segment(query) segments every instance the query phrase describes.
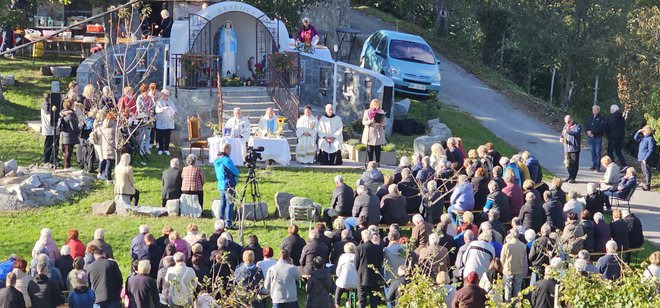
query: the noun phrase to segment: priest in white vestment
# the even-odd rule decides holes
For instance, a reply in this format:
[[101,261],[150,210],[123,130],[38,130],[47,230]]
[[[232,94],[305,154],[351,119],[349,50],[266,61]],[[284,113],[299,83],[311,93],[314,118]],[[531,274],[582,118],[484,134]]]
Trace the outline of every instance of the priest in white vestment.
[[342,165],[341,152],[341,148],[343,141],[342,131],[343,129],[343,124],[341,118],[334,114],[332,104],[327,104],[325,108],[325,113],[319,121],[319,127],[318,131],[319,137],[319,155],[318,159],[319,163],[326,165]]
[[275,113],[272,107],[268,107],[266,110],[265,115],[260,119],[258,128],[260,137],[266,137],[270,135],[274,135],[277,128],[276,118]]
[[317,131],[319,124],[317,119],[312,114],[311,106],[306,106],[304,109],[304,114],[297,120],[296,127],[296,133],[298,140],[296,148],[296,160],[302,164],[313,164],[316,156],[316,149]]
[[234,138],[239,138],[242,140],[242,144],[245,144],[247,142],[250,135],[250,122],[248,117],[242,116],[241,108],[237,107],[233,109],[233,117],[228,119],[224,126],[225,131],[229,130],[229,137]]

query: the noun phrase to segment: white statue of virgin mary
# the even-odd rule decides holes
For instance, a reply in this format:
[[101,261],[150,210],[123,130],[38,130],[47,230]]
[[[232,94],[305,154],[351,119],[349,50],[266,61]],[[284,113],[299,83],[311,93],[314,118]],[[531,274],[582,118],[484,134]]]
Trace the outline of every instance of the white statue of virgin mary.
[[237,42],[236,35],[234,31],[232,22],[229,20],[227,20],[224,26],[220,31],[220,52],[222,59],[222,73],[223,77],[232,77],[236,72],[236,64]]

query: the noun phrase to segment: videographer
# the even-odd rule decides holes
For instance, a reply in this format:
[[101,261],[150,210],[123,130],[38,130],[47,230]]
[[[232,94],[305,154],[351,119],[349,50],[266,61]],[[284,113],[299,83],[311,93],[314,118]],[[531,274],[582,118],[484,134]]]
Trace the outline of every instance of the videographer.
[[239,229],[231,222],[231,216],[234,207],[233,200],[236,195],[235,189],[240,171],[234,164],[230,157],[231,147],[229,144],[224,144],[222,148],[214,162],[214,166],[220,194],[220,201],[221,203],[218,217],[225,220],[227,228],[234,230]]

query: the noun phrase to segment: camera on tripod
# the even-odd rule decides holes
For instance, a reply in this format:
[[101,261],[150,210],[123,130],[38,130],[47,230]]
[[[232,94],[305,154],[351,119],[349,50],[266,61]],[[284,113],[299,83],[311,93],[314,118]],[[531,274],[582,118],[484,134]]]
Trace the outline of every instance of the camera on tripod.
[[262,146],[255,148],[252,146],[248,146],[246,150],[246,154],[244,158],[245,163],[248,168],[254,168],[256,165],[257,160],[262,160],[262,157],[261,152],[265,151],[263,146]]

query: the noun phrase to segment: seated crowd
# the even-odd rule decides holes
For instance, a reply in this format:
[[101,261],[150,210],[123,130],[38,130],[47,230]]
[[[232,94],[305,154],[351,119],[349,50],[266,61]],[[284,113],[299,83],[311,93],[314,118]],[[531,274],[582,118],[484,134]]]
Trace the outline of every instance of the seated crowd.
[[[146,224],[139,226],[138,234],[132,239],[130,253],[133,261],[129,277],[123,277],[103,229],[97,229],[91,242],[83,245],[77,230],[71,229],[63,246],[59,249],[49,229],[43,229],[29,259],[13,255],[0,266],[10,270],[3,275],[5,289],[0,290],[0,303],[15,303],[10,307],[53,307],[65,303],[65,293],[70,307],[118,307],[122,301],[129,307],[185,307],[194,305],[207,308],[214,300],[238,301],[237,305],[263,307],[269,301],[276,307],[298,307],[298,283],[303,280],[308,307],[339,307],[355,292],[360,307],[375,307],[383,300],[379,294],[395,306],[402,287],[413,273],[426,275],[436,282],[437,290],[446,289],[448,307],[484,307],[488,294],[505,302],[513,300],[526,285],[535,285],[530,297],[533,307],[553,307],[554,281],[550,272],[563,270],[567,259],[581,273],[592,273],[606,279],[617,280],[622,273],[621,262],[630,262],[631,251],[642,246],[644,239],[640,220],[627,210],[613,209],[611,223],[605,222],[604,213],[612,208],[606,196],[626,188],[625,182],[614,189],[593,183],[589,184],[584,200],[577,191],[563,192],[561,180],[554,178],[549,185],[542,181],[540,163],[527,151],[510,158],[501,157],[490,143],[464,154],[460,142],[451,137],[445,144],[434,144],[432,156],[413,155],[412,164],[404,157],[393,175],[383,175],[375,163],[370,163],[353,190],[340,174],[334,178],[335,187],[329,208],[323,211],[323,222],[316,223],[302,238],[295,223],[288,227],[288,236],[282,240],[276,260],[274,248],[260,245],[257,236],[250,234],[244,247],[234,241],[225,220],[217,220],[209,237],[193,222],[182,233],[165,226],[160,235],[154,235]],[[651,255],[645,276],[660,278],[660,251]],[[504,291],[499,295],[493,285],[498,278],[504,281]],[[634,176],[634,170],[628,170],[626,177]],[[403,229],[411,229],[409,238]],[[592,256],[600,258],[592,264]]]

